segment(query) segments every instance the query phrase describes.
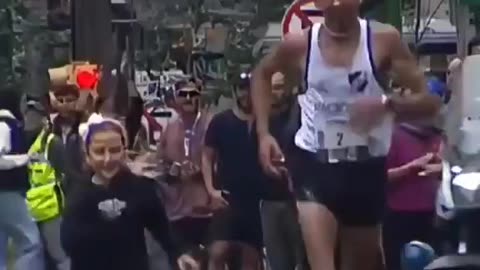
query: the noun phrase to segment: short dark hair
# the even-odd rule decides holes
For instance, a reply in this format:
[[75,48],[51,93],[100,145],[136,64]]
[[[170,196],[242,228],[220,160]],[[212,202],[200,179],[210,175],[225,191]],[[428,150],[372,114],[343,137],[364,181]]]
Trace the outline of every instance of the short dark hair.
[[23,121],[23,115],[21,111],[22,92],[21,91],[17,85],[11,84],[13,85],[3,86],[5,87],[0,87],[0,109],[7,110],[11,112],[17,120],[22,121]]

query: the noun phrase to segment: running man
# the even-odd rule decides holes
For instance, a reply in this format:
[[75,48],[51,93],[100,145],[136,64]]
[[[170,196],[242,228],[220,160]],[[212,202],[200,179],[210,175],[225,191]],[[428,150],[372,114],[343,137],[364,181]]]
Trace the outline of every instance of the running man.
[[[302,34],[290,35],[269,55],[258,65],[253,77],[252,97],[260,146],[259,152],[262,165],[267,172],[279,175],[279,170],[274,166],[283,160],[283,155],[276,140],[269,132],[268,122],[271,100],[271,76],[278,71],[284,72],[288,80],[304,80],[306,92],[298,98],[301,108],[298,131],[295,136],[295,148],[285,156],[292,177],[299,213],[299,219],[311,269],[335,270],[334,253],[336,244],[340,243],[341,269],[374,269],[378,262],[380,227],[385,201],[384,189],[386,181],[385,157],[389,149],[393,123],[391,115],[404,119],[413,119],[434,115],[440,106],[440,98],[428,94],[424,76],[406,45],[402,43],[400,33],[390,25],[359,19],[359,0],[316,0],[317,7],[324,11],[325,20],[323,24],[316,24]],[[380,75],[392,74],[403,87],[411,89],[412,94],[406,97],[388,93],[380,82]]]

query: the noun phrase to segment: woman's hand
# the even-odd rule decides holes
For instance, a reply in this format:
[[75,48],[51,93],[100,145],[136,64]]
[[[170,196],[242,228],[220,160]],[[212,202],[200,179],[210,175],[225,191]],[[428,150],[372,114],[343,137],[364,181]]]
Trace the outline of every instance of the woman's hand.
[[442,164],[440,163],[435,163],[433,164],[428,164],[424,166],[422,171],[420,171],[418,175],[421,176],[429,176],[437,174],[440,174],[442,171]]
[[432,160],[435,156],[433,153],[428,153],[416,159],[410,162],[409,162],[407,166],[411,169],[418,170],[423,170]]
[[200,266],[198,262],[191,256],[187,254],[183,254],[177,259],[177,263],[180,270],[199,270],[200,268]]

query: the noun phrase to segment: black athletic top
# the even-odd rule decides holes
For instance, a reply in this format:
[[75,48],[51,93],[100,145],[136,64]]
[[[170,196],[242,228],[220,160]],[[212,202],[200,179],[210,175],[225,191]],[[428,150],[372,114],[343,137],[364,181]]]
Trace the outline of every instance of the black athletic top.
[[259,200],[262,194],[263,189],[261,180],[263,176],[257,158],[256,135],[254,130],[248,126],[247,121],[239,119],[230,109],[215,115],[209,125],[205,137],[205,145],[215,149],[217,156],[217,161],[216,184],[217,188],[229,191],[229,196],[231,199],[248,200]]
[[84,181],[69,195],[61,229],[62,245],[71,259],[71,270],[104,270],[108,269],[123,270],[148,270],[148,257],[145,242],[145,229],[149,230],[157,241],[161,243],[171,262],[173,264],[179,254],[179,249],[174,243],[165,212],[160,200],[155,193],[152,180],[134,175],[130,171],[124,170],[115,176],[108,187],[95,184],[89,179]]

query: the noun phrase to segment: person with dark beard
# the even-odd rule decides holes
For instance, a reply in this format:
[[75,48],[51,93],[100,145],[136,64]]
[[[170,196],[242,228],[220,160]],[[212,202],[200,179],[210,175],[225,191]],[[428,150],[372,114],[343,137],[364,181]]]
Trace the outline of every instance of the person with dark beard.
[[[303,242],[297,217],[296,207],[289,177],[285,170],[281,179],[276,179],[265,175],[264,182],[265,191],[260,206],[263,234],[269,267],[272,270],[290,270],[297,269],[301,270],[308,269],[308,265]],[[272,107],[272,115],[270,118],[270,129],[273,136],[278,140],[283,151],[288,155],[289,141],[289,137],[294,135],[295,130],[289,130],[291,123],[291,116],[297,114],[299,109],[295,99],[293,85],[287,83],[282,73],[278,72],[272,76],[272,94],[273,98]]]
[[212,222],[212,243],[209,250],[210,254],[209,269],[219,270],[224,269],[234,249],[241,252],[241,268],[246,270],[257,269],[260,257],[259,252],[263,246],[259,208],[259,202],[262,191],[260,181],[261,171],[256,158],[255,136],[252,136],[253,118],[251,112],[251,104],[249,91],[250,87],[250,74],[245,72],[239,74],[234,82],[234,88],[233,92],[236,103],[233,109],[227,110],[214,116],[208,127],[205,138],[205,144],[202,156],[202,171],[206,187],[211,198],[212,207],[216,210]]

